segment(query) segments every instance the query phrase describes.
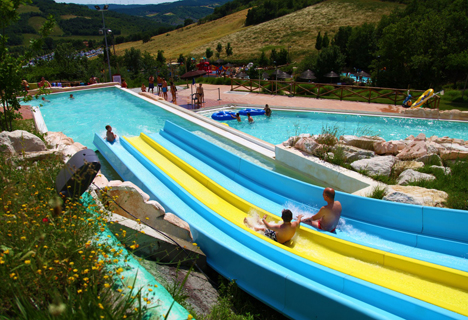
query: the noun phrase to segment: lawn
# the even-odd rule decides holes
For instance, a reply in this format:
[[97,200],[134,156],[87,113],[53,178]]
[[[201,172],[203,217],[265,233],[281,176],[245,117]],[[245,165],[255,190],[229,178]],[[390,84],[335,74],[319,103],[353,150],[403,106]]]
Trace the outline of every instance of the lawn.
[[[37,31],[39,31],[43,24],[45,23],[46,19],[42,17],[37,16],[29,18],[28,23],[31,26]],[[50,35],[53,36],[58,36],[63,35],[63,31],[61,29],[56,23]]]

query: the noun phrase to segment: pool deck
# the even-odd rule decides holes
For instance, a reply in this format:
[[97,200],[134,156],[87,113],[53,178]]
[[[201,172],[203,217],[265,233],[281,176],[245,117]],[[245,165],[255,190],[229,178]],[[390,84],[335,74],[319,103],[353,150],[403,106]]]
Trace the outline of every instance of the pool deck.
[[[364,102],[346,101],[327,99],[321,99],[302,97],[291,97],[279,95],[273,95],[257,93],[250,93],[238,91],[234,92],[230,92],[231,86],[225,85],[217,85],[203,84],[205,99],[205,103],[202,104],[202,108],[219,106],[229,104],[243,104],[263,106],[268,103],[270,107],[305,107],[314,110],[318,110],[322,111],[327,110],[333,111],[354,112],[391,113],[400,113],[401,107],[388,104],[368,103]],[[189,109],[194,109],[190,104],[191,88],[183,90],[179,90],[178,95],[177,104],[182,107]],[[218,100],[218,87],[220,94],[221,100]],[[195,86],[192,91],[195,92]]]

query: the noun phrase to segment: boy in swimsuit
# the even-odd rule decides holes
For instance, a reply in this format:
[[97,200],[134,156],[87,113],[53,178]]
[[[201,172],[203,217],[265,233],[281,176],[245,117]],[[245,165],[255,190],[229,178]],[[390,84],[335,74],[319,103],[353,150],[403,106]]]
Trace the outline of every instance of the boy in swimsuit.
[[265,113],[265,116],[270,117],[272,112],[271,109],[270,109],[268,104],[266,104],[264,109]]
[[116,137],[116,136],[112,131],[112,127],[109,125],[108,125],[105,127],[107,131],[106,134],[106,140],[112,143],[113,142],[115,141]]
[[177,88],[176,87],[173,82],[172,80],[170,83],[170,88],[172,97],[172,101],[170,102],[174,102],[172,103],[177,104],[176,97]]
[[241,122],[240,114],[238,113],[237,112],[235,116],[231,114],[230,114],[232,118],[238,119],[236,120],[239,122]]
[[[143,83],[141,87],[141,92],[146,92],[146,87]],[[148,87],[148,93],[149,91],[150,87],[149,89]]]
[[335,232],[336,227],[338,224],[341,215],[342,207],[340,202],[334,200],[335,196],[335,191],[331,188],[325,188],[323,193],[323,197],[327,204],[326,206],[321,207],[318,213],[311,217],[303,219],[302,221],[318,229],[331,232]]
[[291,223],[294,214],[288,209],[283,209],[282,214],[283,223],[270,223],[266,221],[267,215],[264,216],[261,221],[256,225],[250,225],[247,218],[244,219],[244,223],[250,228],[252,228],[256,231],[263,231],[266,236],[275,241],[279,243],[283,244],[288,241],[291,240],[300,224],[301,223],[302,215],[298,215],[297,220]]
[[251,113],[247,113],[248,118],[248,122],[251,123],[255,122],[254,121],[250,114]]
[[162,90],[161,91],[162,87],[162,80],[160,76],[158,76],[157,79],[158,90],[157,94],[160,95]]
[[164,77],[163,80],[162,87],[163,97],[166,101],[168,100],[168,96],[167,92],[168,90],[167,86],[167,82]]
[[[149,78],[149,80],[148,93],[151,89],[151,91],[154,95],[154,76],[151,75]],[[142,86],[143,88],[143,85]]]

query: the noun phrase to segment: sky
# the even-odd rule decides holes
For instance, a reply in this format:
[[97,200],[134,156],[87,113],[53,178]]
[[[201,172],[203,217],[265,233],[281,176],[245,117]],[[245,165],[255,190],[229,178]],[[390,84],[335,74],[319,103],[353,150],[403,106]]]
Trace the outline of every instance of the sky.
[[97,5],[106,4],[117,4],[121,5],[136,4],[156,4],[172,2],[177,1],[175,0],[56,0],[57,3],[72,3],[86,5],[94,5],[99,4]]

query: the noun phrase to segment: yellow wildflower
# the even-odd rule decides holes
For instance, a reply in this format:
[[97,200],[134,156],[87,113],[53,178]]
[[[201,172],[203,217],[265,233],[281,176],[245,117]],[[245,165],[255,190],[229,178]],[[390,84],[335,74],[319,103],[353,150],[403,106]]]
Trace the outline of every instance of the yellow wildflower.
[[24,262],[25,264],[29,264],[32,262],[29,260],[25,260]]

